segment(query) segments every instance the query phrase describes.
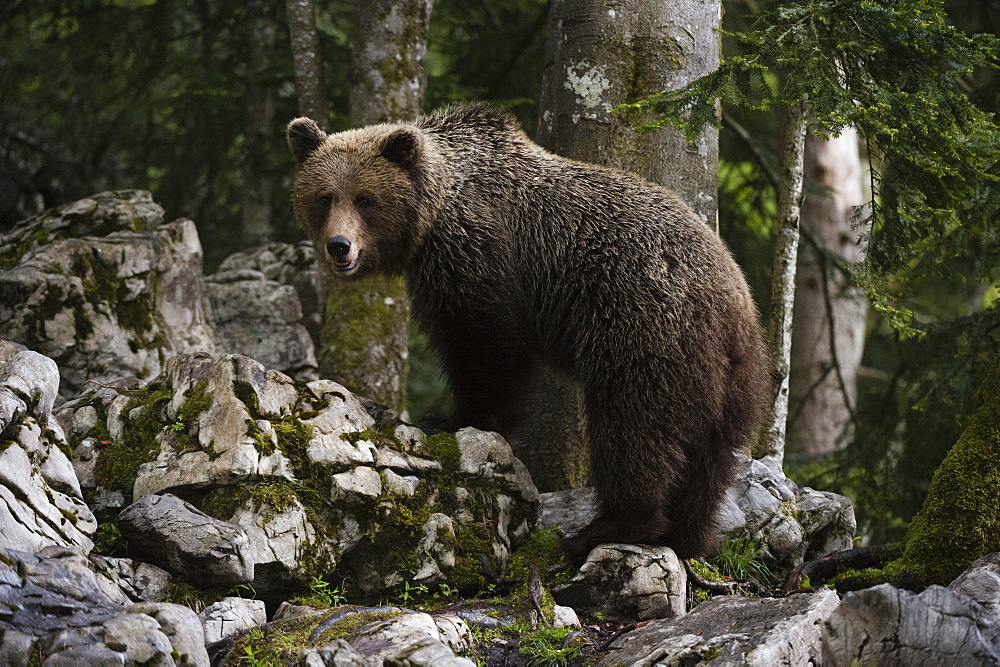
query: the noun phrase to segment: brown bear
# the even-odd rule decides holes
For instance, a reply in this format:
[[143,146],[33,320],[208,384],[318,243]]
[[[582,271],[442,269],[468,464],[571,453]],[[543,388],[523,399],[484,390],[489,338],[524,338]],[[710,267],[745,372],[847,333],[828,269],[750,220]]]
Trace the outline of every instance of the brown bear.
[[461,105],[444,109],[405,125],[378,125],[327,136],[307,117],[289,124],[287,139],[297,164],[293,195],[295,212],[334,275],[349,279],[378,273],[404,275],[416,315],[441,360],[457,401],[453,426],[469,425],[510,435],[525,416],[532,373],[542,362],[570,374],[583,389],[597,515],[587,527],[563,541],[568,554],[579,560],[600,543],[619,542],[670,546],[681,558],[703,555],[711,548],[715,532],[713,518],[735,471],[735,452],[749,447],[766,391],[766,363],[756,309],[741,271],[718,236],[670,191],[627,173],[561,158],[534,144],[507,113],[482,105]]

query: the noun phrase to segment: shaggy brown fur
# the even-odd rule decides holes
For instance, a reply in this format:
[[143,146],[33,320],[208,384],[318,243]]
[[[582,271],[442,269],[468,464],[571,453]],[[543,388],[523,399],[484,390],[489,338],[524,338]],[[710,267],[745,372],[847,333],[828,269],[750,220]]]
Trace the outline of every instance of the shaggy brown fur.
[[450,107],[408,125],[381,125],[327,136],[309,119],[297,119],[288,126],[288,142],[299,163],[293,192],[296,214],[321,250],[332,236],[350,241],[350,254],[325,258],[332,272],[347,277],[389,272],[406,276],[416,313],[441,359],[457,400],[455,423],[511,434],[524,417],[526,392],[535,365],[547,362],[571,374],[584,390],[594,483],[600,508],[592,524],[565,541],[568,553],[580,559],[599,543],[617,542],[667,545],[683,557],[703,555],[712,546],[715,513],[734,472],[734,452],[749,446],[765,393],[766,362],[755,307],[742,274],[720,239],[670,192],[630,174],[560,158],[532,143],[507,114],[479,105]]

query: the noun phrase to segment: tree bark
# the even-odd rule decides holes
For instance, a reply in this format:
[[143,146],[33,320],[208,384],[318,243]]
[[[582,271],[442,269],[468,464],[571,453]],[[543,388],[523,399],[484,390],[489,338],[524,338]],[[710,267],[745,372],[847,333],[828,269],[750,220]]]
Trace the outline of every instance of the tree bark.
[[[563,156],[630,171],[674,190],[709,224],[716,226],[718,135],[714,127],[706,131],[694,145],[686,141],[681,131],[664,127],[639,135],[632,128],[633,119],[610,112],[617,106],[663,90],[676,89],[713,70],[719,65],[720,45],[715,29],[721,22],[720,0],[689,0],[667,3],[639,0],[554,0],[550,10],[549,31],[541,96],[538,143]],[[563,377],[544,371],[535,386],[535,412],[518,451],[541,491],[584,485],[588,472],[584,412],[579,388]]]
[[796,260],[800,233],[799,227],[803,187],[803,170],[806,127],[807,101],[801,101],[788,105],[783,154],[783,167],[778,196],[778,228],[776,236],[772,274],[772,290],[768,336],[768,343],[773,365],[774,394],[772,403],[766,408],[763,428],[758,446],[760,455],[771,458],[778,468],[783,462],[788,412],[789,373],[795,291]]
[[717,68],[720,61],[720,41],[716,30],[722,21],[720,0],[687,0],[675,2],[654,2],[650,0],[555,0],[552,5],[540,105],[538,142],[555,153],[629,171],[672,189],[708,223],[716,227],[717,201],[718,129],[707,127],[695,144],[687,141],[682,132],[668,126],[637,135],[629,119],[609,111],[615,107],[661,91],[677,89]]
[[288,19],[297,97],[301,114],[310,118],[317,122],[321,128],[326,128],[328,123],[328,105],[323,79],[322,63],[316,26],[316,16],[312,0],[286,0],[286,8]]
[[844,447],[852,433],[857,374],[863,350],[867,304],[863,292],[852,284],[843,264],[861,261],[862,253],[852,222],[857,208],[864,203],[857,132],[848,127],[841,135],[827,140],[809,133],[805,146],[805,173],[814,182],[827,188],[826,192],[806,194],[801,211],[801,223],[804,240],[800,243],[796,281],[791,357],[788,451],[813,454],[833,451]]
[[[402,278],[378,277],[349,283],[329,279],[325,281],[326,294],[325,313],[318,360],[321,376],[334,378],[353,391],[403,413],[406,406],[406,381],[408,373],[408,321],[411,310]],[[421,112],[426,81],[425,61],[432,0],[358,0],[355,5],[355,26],[350,97],[350,117],[353,126],[414,120]]]
[[242,239],[247,246],[259,245],[274,240],[271,197],[273,189],[273,175],[269,170],[264,148],[269,145],[268,137],[275,129],[275,96],[268,91],[265,79],[268,61],[275,44],[276,29],[273,5],[265,0],[250,0],[246,6],[247,20],[246,43],[247,59],[244,132],[245,155],[243,160]]
[[349,106],[351,122],[356,126],[412,120],[421,113],[426,85],[426,70],[425,66],[428,32],[433,0],[357,0],[355,7],[355,33]]

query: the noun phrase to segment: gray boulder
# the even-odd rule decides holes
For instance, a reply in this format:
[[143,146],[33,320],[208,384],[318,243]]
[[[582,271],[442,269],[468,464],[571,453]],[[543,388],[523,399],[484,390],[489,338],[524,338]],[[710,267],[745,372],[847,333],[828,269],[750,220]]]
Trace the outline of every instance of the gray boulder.
[[[655,620],[614,640],[607,655],[599,660],[598,665],[692,665],[704,662],[722,666],[742,666],[805,665],[820,662],[822,622],[833,613],[840,601],[834,591],[825,589],[816,593],[798,594],[783,598],[747,598],[739,596],[719,596],[697,606],[691,613],[677,620]],[[830,664],[849,664],[844,661]]]
[[[488,559],[494,572],[502,572],[511,548],[524,539],[537,520],[537,493],[525,468],[500,436],[471,429],[430,436],[410,425],[385,419],[377,424],[363,402],[340,385],[328,380],[296,381],[243,356],[179,355],[167,361],[162,377],[141,386],[97,388],[62,406],[58,416],[68,432],[83,489],[109,506],[154,494],[172,493],[189,500],[209,516],[236,525],[247,534],[256,590],[266,594],[309,582],[310,573],[337,570],[365,595],[383,593],[407,581],[424,585],[481,586],[482,558]],[[182,565],[167,567],[178,574]]]
[[123,537],[129,542],[131,551],[138,557],[160,566],[178,577],[182,577],[203,587],[226,587],[254,581],[254,566],[247,534],[240,526],[214,519],[172,494],[160,495],[148,495],[126,508],[118,517]]
[[608,619],[626,622],[637,619],[674,618],[685,613],[687,576],[683,566],[673,551],[667,548],[621,544],[606,544],[593,549],[582,567],[569,583],[555,588],[552,592],[554,598],[560,605],[600,612]]
[[97,527],[95,517],[84,501],[81,487],[68,455],[69,447],[61,426],[51,414],[59,385],[59,372],[52,360],[34,351],[18,351],[9,344],[4,346],[6,359],[0,361],[0,548],[32,552],[48,545],[77,546],[87,552],[93,547],[91,538]]
[[218,274],[230,271],[250,270],[262,273],[266,280],[289,286],[295,290],[302,314],[302,323],[309,333],[314,345],[318,345],[322,320],[323,304],[321,275],[315,264],[315,254],[311,241],[302,241],[294,245],[278,242],[270,243],[250,248],[233,254],[223,260],[219,268]]
[[206,279],[206,289],[211,305],[212,319],[220,346],[228,353],[244,355],[259,361],[268,367],[279,370],[298,380],[318,380],[318,370],[313,340],[303,323],[303,313],[298,295],[293,287],[267,278],[263,272],[247,268],[220,271]]
[[108,597],[91,563],[79,549],[49,546],[34,554],[0,549],[0,664],[28,664],[38,655],[46,665],[180,664],[208,666],[201,625],[193,611],[180,605],[145,602],[137,604],[123,603]]
[[152,377],[160,372],[164,360],[177,353],[199,350],[211,353],[216,348],[208,322],[202,270],[202,251],[194,223],[184,219],[164,224],[163,211],[145,191],[105,192],[43,213],[0,235],[0,294],[0,329],[10,338],[54,359],[63,373],[62,395],[67,398],[79,395],[88,380],[106,383],[125,377]]
[[947,588],[933,585],[918,594],[886,584],[846,594],[839,610],[825,622],[823,637],[823,658],[829,664],[934,664],[995,665],[1000,663],[1000,617],[996,614],[1000,600],[997,571],[1000,554],[993,554],[975,562]]
[[245,630],[263,625],[267,621],[264,601],[233,597],[227,597],[207,607],[198,614],[204,629],[206,646],[216,642],[233,636]]
[[[847,497],[798,486],[785,476],[773,461],[752,459],[738,454],[740,461],[737,479],[727,492],[717,518],[721,530],[720,539],[748,537],[760,547],[762,557],[771,562],[790,569],[804,560],[851,548],[856,524],[852,505]],[[543,527],[561,526],[563,534],[570,534],[585,526],[595,514],[593,488],[585,488],[541,494],[542,514],[541,523]]]

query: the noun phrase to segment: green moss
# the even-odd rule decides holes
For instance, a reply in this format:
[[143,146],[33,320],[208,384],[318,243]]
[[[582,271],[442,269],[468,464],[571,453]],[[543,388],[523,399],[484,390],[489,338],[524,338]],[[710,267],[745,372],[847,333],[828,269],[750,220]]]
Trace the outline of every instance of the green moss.
[[[336,288],[328,291],[325,312],[337,314],[324,319],[320,348],[317,353],[321,374],[325,377],[337,377],[338,381],[353,392],[367,396],[400,412],[405,408],[405,392],[374,386],[370,379],[379,370],[372,367],[372,346],[400,339],[405,344],[407,309],[401,305],[407,302],[405,284],[400,277],[376,277],[350,283],[342,282]],[[406,364],[400,364],[398,386],[406,387]],[[386,305],[386,298],[390,298],[393,305]]]
[[698,559],[689,559],[689,563],[693,571],[703,579],[714,582],[722,582],[725,580],[723,576],[717,569],[705,561]]
[[203,590],[185,582],[174,579],[170,582],[168,598],[164,601],[185,606],[199,613],[205,608],[225,598],[230,590],[216,588]]
[[[127,500],[131,499],[132,491],[138,469],[143,463],[153,460],[160,450],[156,438],[164,427],[166,404],[173,395],[169,388],[142,391],[124,407],[123,416],[126,422],[121,443],[110,440],[105,421],[100,420],[88,435],[95,438],[98,450],[98,455],[95,467],[95,480],[97,484],[108,489],[121,491]],[[133,412],[137,407],[138,411],[133,417]]]
[[277,440],[277,445],[285,457],[290,461],[297,476],[310,477],[309,472],[312,465],[307,454],[308,445],[314,436],[314,431],[313,427],[292,416],[285,416],[277,421],[272,421]]
[[234,660],[241,656],[253,655],[257,664],[291,664],[301,649],[310,646],[321,646],[339,638],[351,638],[364,626],[370,623],[386,620],[398,616],[401,612],[361,612],[344,617],[322,633],[315,642],[309,642],[310,635],[318,626],[344,607],[340,607],[327,613],[301,618],[273,622],[262,628],[256,629],[240,638],[228,655]]
[[12,250],[0,257],[0,270],[8,270],[14,268],[28,253],[37,248],[64,239],[66,235],[60,232],[53,232],[44,228],[39,225],[37,229],[24,237]]
[[431,436],[427,440],[427,448],[431,455],[442,464],[444,471],[451,473],[458,472],[460,464],[461,452],[454,433],[441,433]]
[[405,451],[404,447],[395,434],[394,428],[389,425],[385,425],[377,429],[369,428],[363,431],[344,433],[339,437],[354,446],[360,441],[366,441],[371,443],[378,447],[387,447],[399,451]]
[[10,558],[0,550],[0,561],[6,565],[11,567],[15,565],[15,561]]
[[240,507],[244,506],[249,501],[253,501],[259,507],[268,506],[276,512],[282,512],[294,506],[301,490],[301,485],[283,480],[266,480],[257,482],[245,482],[213,488],[199,503],[199,509],[211,516],[223,521],[229,521]]
[[63,517],[72,524],[75,525],[78,523],[78,515],[74,512],[62,508],[58,508]]
[[884,568],[886,578],[901,586],[919,589],[931,584],[947,585],[975,560],[987,554],[1000,551],[1000,458],[996,454],[1000,449],[1000,358],[980,391],[980,404],[963,433],[934,474],[924,504],[912,523],[906,537],[903,556]]

